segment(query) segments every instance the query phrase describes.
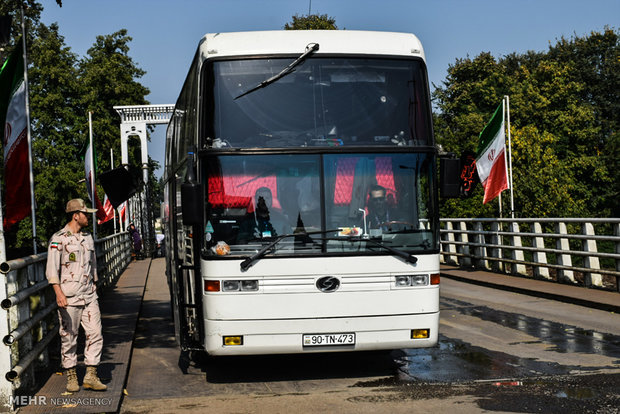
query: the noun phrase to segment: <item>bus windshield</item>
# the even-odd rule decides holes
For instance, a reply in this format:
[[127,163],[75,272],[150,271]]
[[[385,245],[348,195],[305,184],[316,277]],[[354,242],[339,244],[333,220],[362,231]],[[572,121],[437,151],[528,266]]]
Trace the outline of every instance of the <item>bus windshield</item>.
[[291,58],[248,59],[209,62],[204,74],[206,87],[204,113],[205,137],[207,144],[217,148],[244,148],[371,145],[376,146],[411,146],[432,145],[426,71],[423,61],[380,58],[331,58],[312,55],[298,65],[290,72],[264,87],[252,91],[255,86],[279,73],[291,62]]
[[389,152],[385,153],[365,153],[209,155],[202,159],[202,177],[206,185],[206,216],[203,254],[210,257],[251,255],[280,236],[290,234],[274,245],[270,255],[312,255],[327,254],[340,255],[387,253],[380,245],[411,252],[428,252],[439,249],[436,231],[432,226],[436,209],[432,189],[433,172],[432,153]]

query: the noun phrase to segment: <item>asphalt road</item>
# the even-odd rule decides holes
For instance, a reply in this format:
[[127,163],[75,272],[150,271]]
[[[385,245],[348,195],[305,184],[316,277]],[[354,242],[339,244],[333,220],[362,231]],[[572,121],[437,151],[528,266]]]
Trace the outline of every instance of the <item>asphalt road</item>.
[[205,411],[223,413],[243,413],[338,412],[342,413],[479,412],[581,412],[619,413],[620,407],[620,316],[616,314],[445,279],[441,282],[440,344],[433,349],[401,350],[390,352],[213,358],[199,354],[181,353],[175,343],[162,258],[152,264],[135,340],[130,370],[121,413],[169,413]]

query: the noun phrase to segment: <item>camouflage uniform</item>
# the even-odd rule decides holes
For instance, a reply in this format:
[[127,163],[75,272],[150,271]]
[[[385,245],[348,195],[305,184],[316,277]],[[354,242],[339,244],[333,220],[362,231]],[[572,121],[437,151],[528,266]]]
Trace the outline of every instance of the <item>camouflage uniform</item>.
[[50,240],[47,259],[46,276],[50,284],[59,284],[67,299],[68,307],[58,309],[60,325],[62,368],[71,368],[77,365],[77,341],[80,322],[86,332],[86,341],[84,353],[85,365],[94,366],[99,364],[102,352],[103,342],[101,323],[101,316],[97,299],[96,286],[97,277],[95,248],[92,236],[88,232],[72,233],[66,225],[62,230],[54,234]]

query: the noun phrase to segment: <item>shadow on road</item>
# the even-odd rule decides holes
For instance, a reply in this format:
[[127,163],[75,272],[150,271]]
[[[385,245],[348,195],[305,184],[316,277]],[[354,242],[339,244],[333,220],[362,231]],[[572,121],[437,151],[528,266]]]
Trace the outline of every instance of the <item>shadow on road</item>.
[[[214,383],[259,382],[313,380],[318,379],[357,378],[383,376],[394,376],[398,369],[393,357],[390,352],[359,352],[355,353],[341,353],[294,355],[278,355],[214,357],[201,353],[194,356],[194,360],[205,374],[207,382]],[[183,353],[179,361],[188,361],[187,353]]]

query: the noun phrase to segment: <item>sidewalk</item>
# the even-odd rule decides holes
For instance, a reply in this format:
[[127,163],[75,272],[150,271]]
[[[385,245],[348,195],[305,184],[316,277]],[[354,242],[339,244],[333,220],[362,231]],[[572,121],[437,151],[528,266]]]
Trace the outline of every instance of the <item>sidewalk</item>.
[[[102,359],[98,370],[99,376],[109,389],[103,392],[81,389],[76,393],[66,393],[66,376],[53,373],[31,401],[38,403],[19,408],[19,413],[90,413],[117,412],[120,406],[132,352],[132,347],[146,282],[152,259],[144,260],[131,262],[119,279],[116,285],[108,288],[99,294],[99,301],[102,317],[104,344]],[[81,385],[85,370],[83,363],[83,341],[78,347],[78,380]]]
[[520,276],[514,276],[478,270],[467,270],[454,266],[440,265],[441,276],[461,281],[499,289],[507,290],[523,294],[560,301],[612,312],[620,313],[620,293],[588,288],[541,280]]

